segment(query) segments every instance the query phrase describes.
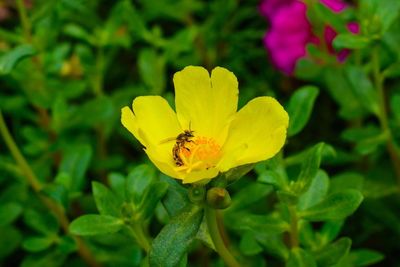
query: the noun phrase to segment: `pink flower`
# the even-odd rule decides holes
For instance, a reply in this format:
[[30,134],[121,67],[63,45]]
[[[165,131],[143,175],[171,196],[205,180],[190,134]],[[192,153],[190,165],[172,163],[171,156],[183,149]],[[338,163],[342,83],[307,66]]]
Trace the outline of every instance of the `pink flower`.
[[282,7],[287,6],[289,6],[295,2],[297,1],[295,0],[270,0],[268,1],[263,1],[260,5],[260,11],[263,15],[267,16],[271,16],[276,13],[276,11]]
[[347,4],[340,0],[320,0],[320,2],[329,8],[334,12],[338,13],[344,10],[347,6]]
[[[302,1],[296,0],[264,0],[260,5],[260,11],[270,22],[270,28],[264,38],[264,44],[269,52],[271,59],[278,69],[289,75],[293,73],[298,59],[306,56],[306,44],[313,43],[317,45],[321,43],[313,33],[312,28],[306,15],[307,7]],[[333,39],[336,37],[337,33],[331,26],[327,25],[324,30],[324,34],[323,38],[329,53],[336,54],[339,62],[343,62],[351,51],[349,50],[342,50],[337,53],[332,46]],[[320,0],[322,4],[328,7],[334,12],[342,12],[348,5],[341,0]],[[349,31],[355,34],[359,32],[359,25],[354,22],[347,24]]]
[[306,55],[306,44],[311,41],[312,34],[311,31],[311,27],[306,17],[306,6],[304,3],[294,0],[292,4],[278,9],[271,15],[271,27],[269,32],[264,36],[264,44],[270,52],[271,59],[278,68],[287,74],[291,74],[295,67],[296,61],[300,58]]

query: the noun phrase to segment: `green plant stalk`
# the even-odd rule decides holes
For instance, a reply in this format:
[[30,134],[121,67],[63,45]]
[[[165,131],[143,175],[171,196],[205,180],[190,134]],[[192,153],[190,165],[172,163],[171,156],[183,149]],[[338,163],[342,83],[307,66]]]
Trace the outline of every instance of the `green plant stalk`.
[[30,43],[32,42],[32,37],[31,30],[32,26],[29,19],[28,18],[26,8],[23,0],[16,0],[16,3],[19,15],[23,30],[24,35],[27,41]]
[[373,75],[375,86],[378,93],[379,113],[378,119],[379,119],[382,131],[387,135],[386,147],[391,159],[392,163],[397,179],[398,186],[400,191],[400,152],[396,146],[395,141],[394,143],[393,135],[389,126],[388,120],[388,116],[384,86],[384,75],[380,72],[379,53],[379,47],[375,46],[372,53]]
[[[44,205],[55,215],[64,231],[64,232],[68,233],[69,221],[63,209],[55,202],[51,199],[40,194],[41,189],[42,191],[43,186],[20,151],[9,131],[6,124],[0,109],[0,133],[4,140],[6,145],[10,151],[13,157],[25,175],[28,183],[32,188]],[[84,243],[80,237],[76,236],[72,236],[76,242],[78,247],[78,253],[82,258],[89,266],[96,267],[100,266],[95,260],[93,256]]]
[[290,246],[291,248],[295,248],[299,246],[299,242],[298,237],[299,236],[298,229],[298,219],[297,214],[296,207],[291,205],[292,206],[288,206],[291,219],[290,224]]
[[231,267],[240,267],[240,265],[236,260],[231,254],[225,245],[220,233],[217,222],[217,211],[214,209],[209,207],[205,207],[205,212],[206,220],[209,232],[217,252],[228,266]]
[[151,243],[145,233],[140,223],[133,223],[129,225],[129,229],[130,229],[133,236],[141,248],[147,252],[148,254],[151,248]]

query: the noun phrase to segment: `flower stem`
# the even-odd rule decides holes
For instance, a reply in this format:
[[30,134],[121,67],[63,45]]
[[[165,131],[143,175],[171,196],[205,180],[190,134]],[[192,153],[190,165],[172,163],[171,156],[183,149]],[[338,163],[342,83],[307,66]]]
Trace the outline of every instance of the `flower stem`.
[[396,146],[395,141],[394,143],[393,135],[389,126],[387,109],[385,93],[384,88],[384,80],[385,78],[380,71],[379,52],[379,48],[380,47],[376,46],[373,51],[372,56],[373,70],[373,74],[375,86],[378,93],[379,115],[378,117],[379,119],[382,131],[387,134],[387,139],[386,144],[387,150],[390,156],[395,173],[397,178],[397,182],[400,189],[400,152]]
[[[64,232],[68,233],[69,221],[62,207],[61,207],[55,202],[51,199],[47,197],[40,195],[40,192],[43,186],[20,151],[9,131],[6,124],[0,109],[0,133],[4,140],[6,145],[10,151],[13,157],[25,175],[28,183],[37,194],[39,198],[46,207],[55,215],[64,231]],[[78,247],[78,253],[81,257],[88,265],[92,267],[96,267],[100,266],[95,259],[81,238],[77,236],[72,236],[76,242]]]
[[205,207],[205,212],[206,220],[209,232],[217,252],[222,258],[226,264],[230,267],[240,267],[240,265],[232,255],[226,247],[221,236],[220,231],[218,227],[217,220],[217,211],[214,209],[209,207]]
[[20,19],[21,22],[24,35],[27,41],[30,43],[32,42],[32,38],[31,29],[32,27],[29,19],[28,18],[25,5],[23,0],[16,0],[16,3]]
[[298,233],[298,220],[297,216],[296,207],[294,206],[289,206],[289,211],[291,219],[290,224],[290,244],[291,248],[294,248],[299,246]]
[[146,251],[146,253],[149,253],[151,246],[150,242],[143,229],[140,223],[134,223],[129,225],[129,229],[130,229],[132,234],[136,240],[140,247]]

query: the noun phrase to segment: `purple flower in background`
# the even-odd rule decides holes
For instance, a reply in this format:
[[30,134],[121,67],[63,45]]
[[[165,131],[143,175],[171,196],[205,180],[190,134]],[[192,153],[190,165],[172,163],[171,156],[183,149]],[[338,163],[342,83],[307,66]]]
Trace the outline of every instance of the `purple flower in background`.
[[[305,56],[307,52],[306,49],[307,44],[312,43],[318,45],[322,42],[313,34],[311,25],[306,15],[307,7],[301,0],[263,0],[260,6],[260,13],[270,21],[270,28],[264,38],[264,43],[269,53],[271,59],[278,69],[289,75],[293,73],[297,60]],[[329,53],[333,54],[337,54],[338,61],[343,62],[351,50],[343,50],[336,53],[332,45],[333,40],[338,33],[331,26],[327,25],[324,30],[324,36],[322,37],[327,46]],[[340,0],[320,0],[320,2],[336,13],[340,12],[347,8],[347,4]],[[351,33],[359,33],[359,25],[353,22],[346,25]]]
[[267,1],[263,1],[260,5],[260,10],[263,15],[267,16],[271,16],[276,13],[276,11],[282,7],[287,6],[289,6],[295,2],[297,0],[271,0]]
[[[266,10],[271,11],[270,21],[271,25],[269,32],[264,36],[264,44],[270,52],[271,59],[278,68],[287,74],[292,73],[295,67],[296,61],[300,58],[306,55],[306,44],[310,42],[312,38],[311,26],[306,17],[306,6],[304,3],[297,1],[291,1],[291,5],[285,5],[280,7],[274,6],[275,10],[265,8]],[[271,1],[264,1],[267,3]],[[276,0],[271,2],[277,2]]]
[[320,2],[329,8],[333,11],[337,13],[338,13],[344,10],[347,6],[348,5],[344,2],[340,0],[320,0]]

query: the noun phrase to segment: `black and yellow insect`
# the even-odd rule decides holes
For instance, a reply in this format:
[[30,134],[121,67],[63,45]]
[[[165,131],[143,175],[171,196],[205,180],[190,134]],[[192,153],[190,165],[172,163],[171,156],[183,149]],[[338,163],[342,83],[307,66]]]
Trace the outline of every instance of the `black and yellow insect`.
[[193,142],[192,140],[194,131],[190,130],[185,130],[176,137],[166,139],[160,142],[160,144],[175,140],[175,143],[172,149],[172,153],[174,162],[175,162],[176,166],[182,166],[185,164],[184,163],[180,155],[183,148],[187,151],[191,150],[184,145],[189,142]]
[[181,166],[184,165],[184,164],[180,156],[180,151],[183,149],[187,149],[185,150],[189,151],[191,150],[184,145],[188,142],[193,142],[191,139],[194,137],[193,132],[195,131],[189,130],[185,130],[183,133],[179,134],[176,138],[176,142],[172,150],[173,157],[174,161],[177,166]]

